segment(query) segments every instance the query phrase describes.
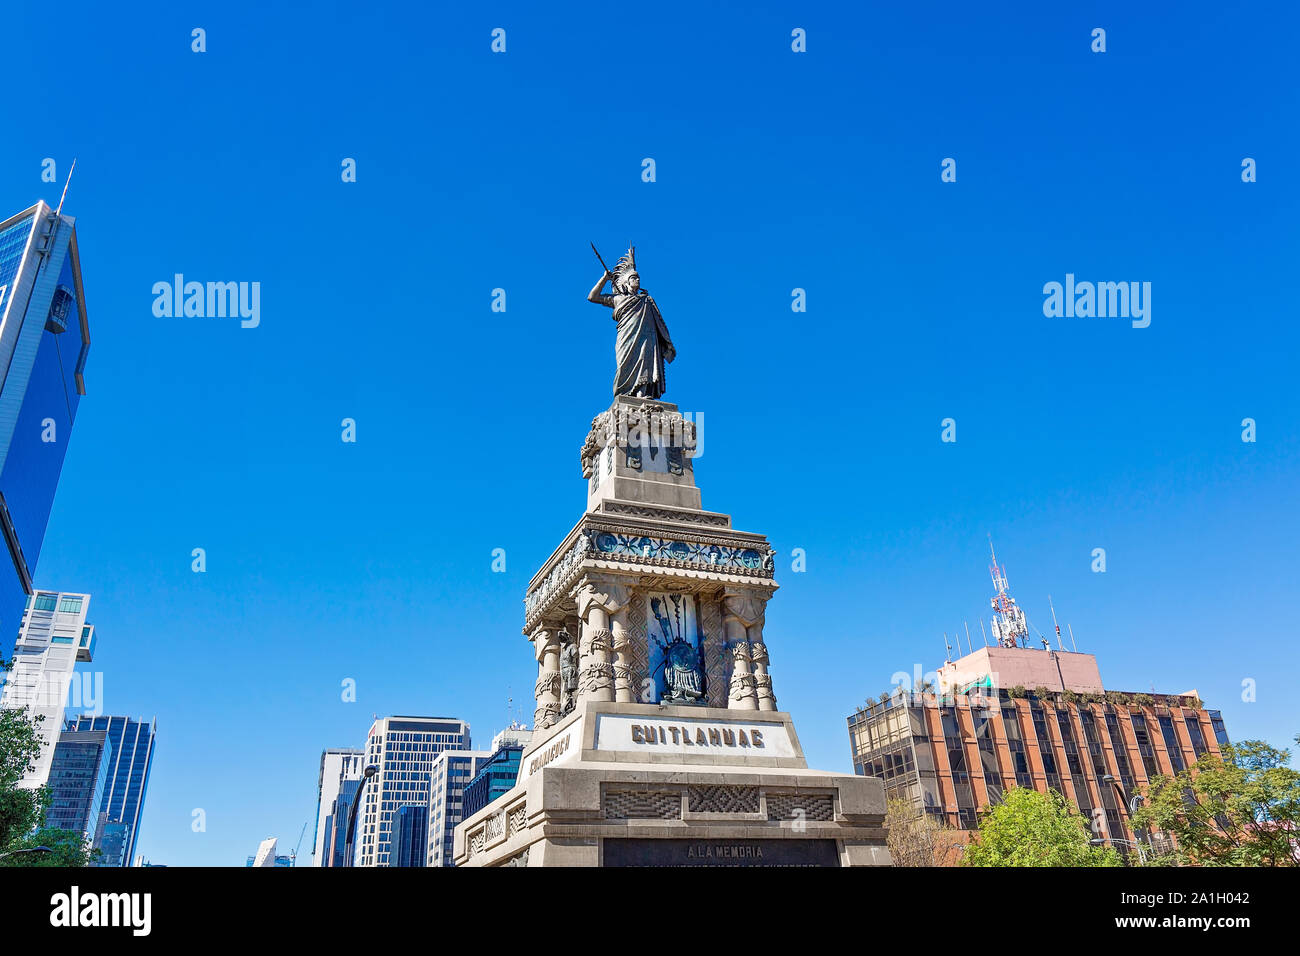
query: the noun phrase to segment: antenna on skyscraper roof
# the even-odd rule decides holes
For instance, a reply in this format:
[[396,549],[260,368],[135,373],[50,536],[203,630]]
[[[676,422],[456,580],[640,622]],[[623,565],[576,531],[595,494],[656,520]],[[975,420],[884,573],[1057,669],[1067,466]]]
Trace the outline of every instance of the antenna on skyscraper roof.
[[60,202],[56,210],[56,216],[61,215],[61,210],[65,200],[73,173],[75,170],[76,157],[73,158],[61,197]]
[[1055,614],[1054,608],[1050,594],[1048,595],[1049,607],[1051,610],[1055,631],[1056,638],[1059,649],[1063,650],[1063,644],[1061,638],[1061,630]]
[[1077,645],[1073,636],[1072,629],[1071,625],[1067,624],[1067,629],[1072,642],[1072,646],[1077,653]]
[[965,630],[969,652],[973,654],[973,647],[971,640],[968,622],[963,621],[963,625]]

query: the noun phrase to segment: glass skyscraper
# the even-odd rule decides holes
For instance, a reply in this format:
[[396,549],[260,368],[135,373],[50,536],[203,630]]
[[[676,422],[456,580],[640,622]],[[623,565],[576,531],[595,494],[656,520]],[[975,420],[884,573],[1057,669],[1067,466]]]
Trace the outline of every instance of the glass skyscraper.
[[428,806],[407,805],[397,809],[395,816],[392,857],[394,867],[421,867],[425,866],[429,813]]
[[[157,722],[147,723],[120,716],[80,716],[67,723],[67,729],[76,731],[97,730],[106,731],[113,750],[111,769],[103,808],[109,824],[120,823],[130,826],[129,835],[125,837],[126,861],[134,859],[151,767]],[[96,842],[102,852],[104,837],[102,833]]]
[[332,801],[324,820],[324,827],[321,845],[325,848],[320,865],[330,867],[350,867],[354,865],[354,859],[347,854],[347,828],[350,811],[362,781],[358,779],[345,779],[340,784],[337,797]]
[[[513,723],[494,738],[491,755],[479,765],[476,772],[464,789],[461,810],[461,819],[472,816],[488,804],[514,787],[517,779],[523,750],[531,742],[532,733],[521,725]],[[446,858],[451,859],[449,830]]]
[[0,656],[9,659],[28,597],[33,594],[33,579],[80,398],[85,392],[83,374],[90,341],[74,219],[40,203],[0,223],[0,529],[8,559],[0,559]]
[[65,731],[58,737],[48,775],[49,797],[45,821],[47,827],[81,832],[89,840],[94,840],[107,794],[107,783],[112,763],[113,747],[106,731]]

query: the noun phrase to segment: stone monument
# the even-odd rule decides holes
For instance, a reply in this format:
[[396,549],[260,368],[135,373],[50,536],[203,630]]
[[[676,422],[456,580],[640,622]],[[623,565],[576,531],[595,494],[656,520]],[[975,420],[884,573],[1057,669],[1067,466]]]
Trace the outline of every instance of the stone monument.
[[[453,850],[457,866],[688,866],[692,865],[791,866],[886,865],[883,786],[878,779],[808,769],[791,717],[777,708],[764,629],[764,609],[775,591],[774,553],[763,535],[735,530],[727,514],[704,510],[692,467],[698,444],[697,423],[664,400],[664,365],[676,355],[657,305],[639,285],[632,248],[612,273],[607,271],[587,299],[611,307],[618,325],[614,403],[594,419],[579,456],[588,494],[586,511],[527,586],[524,629],[538,666],[533,736],[514,788],[457,826]],[[601,291],[614,278],[614,295]]]

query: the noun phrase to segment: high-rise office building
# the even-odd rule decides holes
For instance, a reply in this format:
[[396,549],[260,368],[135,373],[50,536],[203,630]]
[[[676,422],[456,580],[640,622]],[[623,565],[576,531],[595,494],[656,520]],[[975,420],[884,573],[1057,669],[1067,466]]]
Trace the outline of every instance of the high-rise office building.
[[395,813],[392,846],[392,867],[425,867],[428,837],[429,810],[427,806],[406,805],[399,807]]
[[1091,821],[1096,835],[1124,850],[1140,840],[1148,844],[1159,842],[1159,834],[1135,834],[1130,822],[1133,799],[1155,775],[1173,775],[1208,753],[1219,754],[1229,740],[1219,711],[1205,709],[1194,690],[1180,694],[1131,693],[1104,689],[1095,656],[1072,651],[999,646],[979,648],[941,668],[933,691],[886,693],[848,718],[848,726],[855,773],[881,778],[888,797],[902,797],[954,829],[969,831],[978,827],[978,812],[999,801],[1004,790],[1016,786],[1060,793]]
[[349,780],[359,780],[362,772],[363,750],[347,748],[330,748],[322,752],[318,781],[318,802],[316,826],[312,854],[312,866],[320,867],[329,865],[329,843],[326,832],[331,823],[334,805],[339,795],[342,784]]
[[59,735],[48,771],[49,802],[46,809],[45,826],[52,828],[82,832],[88,841],[94,841],[101,825],[112,761],[112,744],[105,731],[65,731]]
[[365,750],[365,765],[376,765],[378,772],[362,791],[356,837],[357,866],[392,866],[392,842],[395,811],[402,806],[428,806],[433,765],[437,755],[446,750],[468,750],[470,746],[470,726],[465,722],[454,718],[401,716],[377,719],[370,729]]
[[465,787],[491,755],[486,751],[455,750],[441,753],[434,763],[430,781],[426,865],[430,867],[453,866],[453,837],[455,826],[464,819],[463,802]]
[[34,593],[33,579],[80,398],[85,394],[84,372],[90,340],[74,219],[40,202],[0,223],[0,532],[8,558],[0,560],[0,657],[9,658],[28,596]]
[[[38,729],[42,737],[42,748],[33,768],[21,781],[22,786],[36,788],[46,783],[61,727],[76,662],[92,662],[96,639],[94,627],[86,622],[90,595],[37,590],[28,600],[13,652],[13,666],[0,696],[0,708],[28,707],[29,716],[42,716]],[[79,692],[74,703],[88,704]]]
[[[115,838],[125,840],[125,860],[134,859],[142,818],[142,810],[147,792],[156,735],[156,722],[147,723],[120,716],[94,716],[82,715],[66,723],[66,728],[77,731],[90,730],[105,730],[113,748],[112,765],[104,807],[109,823],[126,824],[131,829],[128,836]],[[104,836],[97,838],[97,847],[103,851]]]
[[333,800],[325,819],[323,842],[324,851],[322,865],[328,867],[352,867],[355,863],[355,845],[352,853],[348,853],[347,830],[352,806],[356,798],[362,782],[358,779],[346,779],[341,783],[337,797]]
[[[532,732],[518,724],[512,724],[494,738],[489,757],[483,761],[465,788],[461,810],[462,818],[471,816],[511,789],[516,783],[523,749],[531,742]],[[450,861],[450,841],[453,824],[447,835],[448,861]]]

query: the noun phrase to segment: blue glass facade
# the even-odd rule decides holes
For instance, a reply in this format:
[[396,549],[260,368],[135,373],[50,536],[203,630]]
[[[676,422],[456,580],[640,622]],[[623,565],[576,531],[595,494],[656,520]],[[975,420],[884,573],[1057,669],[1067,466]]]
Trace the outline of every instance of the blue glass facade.
[[0,655],[9,658],[36,568],[84,383],[83,374],[90,341],[72,218],[62,216],[42,255],[43,236],[56,225],[52,210],[41,204],[0,227],[0,532],[9,560],[0,559]]
[[360,786],[360,780],[345,780],[340,785],[339,795],[332,803],[330,812],[326,819],[324,843],[328,851],[323,865],[335,867],[351,867],[354,861],[346,854],[347,832],[350,812]]
[[128,862],[134,858],[152,761],[156,725],[132,720],[119,716],[81,716],[67,723],[69,728],[75,730],[105,730],[113,748],[112,765],[103,809],[110,823],[122,823],[131,827],[124,857]]
[[102,853],[95,866],[120,867],[129,865],[128,847],[131,834],[131,826],[118,822],[110,822],[105,824],[98,838],[98,847]]
[[424,867],[427,848],[429,812],[427,806],[408,806],[399,807],[394,816],[393,855],[393,866],[402,867]]
[[47,783],[50,789],[49,802],[46,809],[45,825],[52,828],[81,832],[89,840],[94,838],[99,817],[104,808],[107,782],[110,772],[113,751],[112,744],[105,732],[77,732],[63,731],[56,745]]
[[462,819],[468,818],[511,789],[516,784],[523,750],[523,746],[504,746],[492,754],[465,788],[463,798]]

